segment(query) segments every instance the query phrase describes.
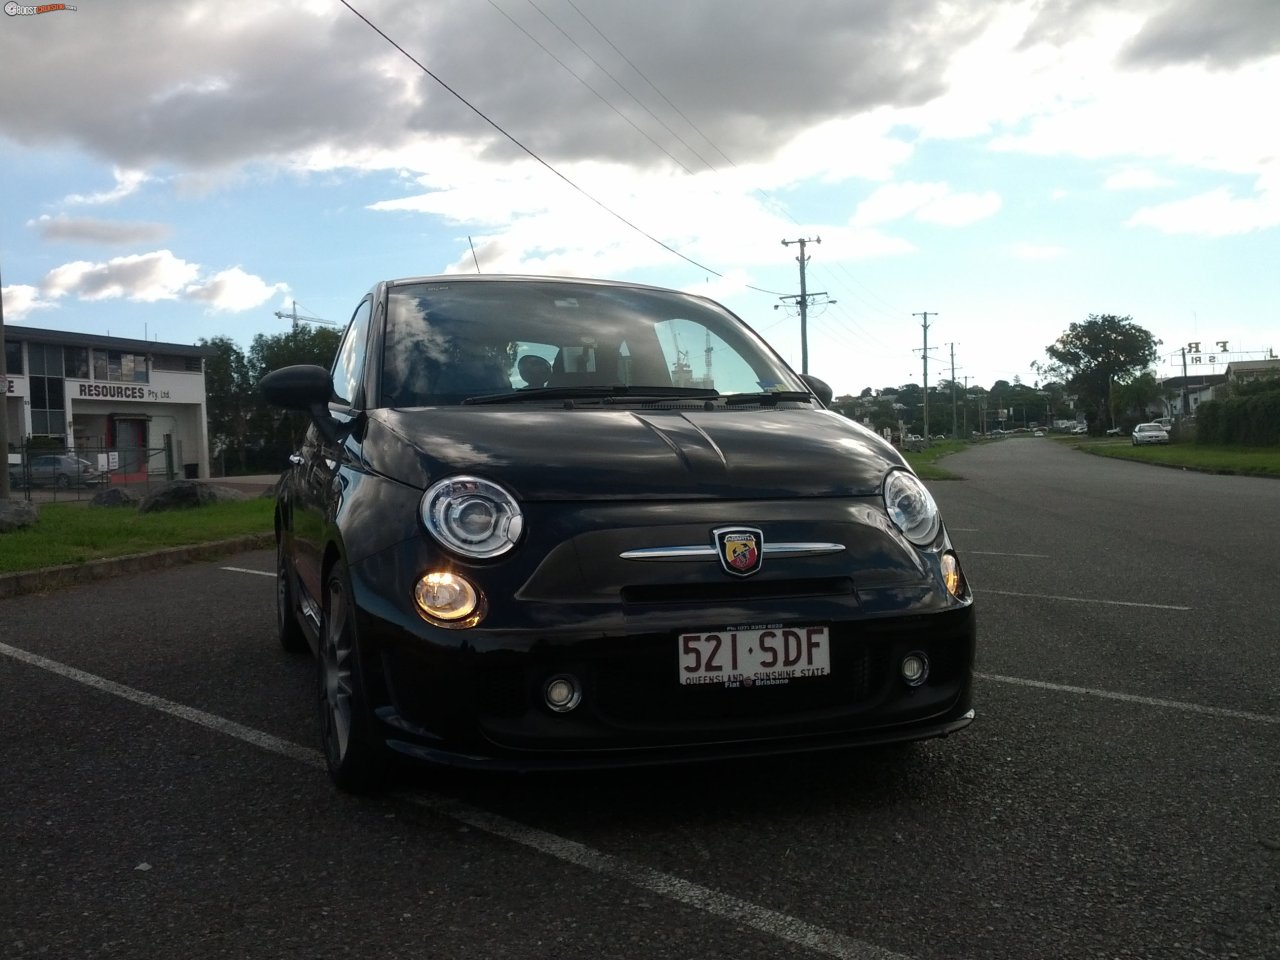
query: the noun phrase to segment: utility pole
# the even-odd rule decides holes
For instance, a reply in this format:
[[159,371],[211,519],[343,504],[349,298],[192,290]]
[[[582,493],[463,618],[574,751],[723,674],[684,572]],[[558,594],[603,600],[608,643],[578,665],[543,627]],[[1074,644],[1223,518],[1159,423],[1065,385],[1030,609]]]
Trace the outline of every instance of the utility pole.
[[[805,253],[805,246],[811,242],[821,244],[821,237],[811,239],[805,238],[789,241],[785,239],[781,241],[784,246],[799,244],[800,252],[797,258],[800,272],[800,293],[798,297],[783,297],[779,299],[795,301],[799,308],[802,358],[802,374],[808,374],[807,318],[807,310],[810,298],[806,286],[806,265],[808,258]],[[813,296],[826,296],[824,291]]]
[[3,298],[0,294],[0,505],[10,500],[11,490],[9,472],[8,411],[8,397],[7,360],[4,348]]
[[948,344],[950,349],[951,371],[951,387],[953,420],[952,431],[952,440],[958,439],[956,383],[955,350],[954,352],[955,343],[953,342]]
[[922,351],[924,387],[923,394],[924,399],[923,408],[923,415],[924,419],[923,430],[925,445],[929,444],[928,393],[929,388],[928,373],[928,332],[929,324],[928,320],[931,315],[936,316],[937,312],[924,311],[912,315],[922,317],[923,345]]
[[1181,348],[1182,371],[1183,375],[1182,380],[1182,404],[1181,417],[1187,417],[1189,413],[1187,371],[1186,350],[1185,346]]

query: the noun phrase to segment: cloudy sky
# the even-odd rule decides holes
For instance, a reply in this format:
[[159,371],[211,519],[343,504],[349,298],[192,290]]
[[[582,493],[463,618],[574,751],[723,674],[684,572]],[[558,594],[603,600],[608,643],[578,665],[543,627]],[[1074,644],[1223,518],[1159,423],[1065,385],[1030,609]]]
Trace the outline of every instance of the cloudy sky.
[[344,323],[367,287],[380,278],[466,271],[602,276],[705,292],[730,306],[800,368],[799,318],[786,297],[799,293],[798,247],[781,241],[808,238],[808,290],[821,293],[809,313],[809,368],[841,393],[921,381],[921,313],[929,313],[930,382],[949,375],[953,346],[957,380],[1034,379],[1046,345],[1089,313],[1127,314],[1162,340],[1167,358],[1191,341],[1242,360],[1280,351],[1280,9],[1277,0],[787,0],[348,0],[81,0],[62,11],[6,4],[0,24],[0,262],[6,323],[179,342],[226,333],[246,347],[256,333],[288,330],[287,311]]

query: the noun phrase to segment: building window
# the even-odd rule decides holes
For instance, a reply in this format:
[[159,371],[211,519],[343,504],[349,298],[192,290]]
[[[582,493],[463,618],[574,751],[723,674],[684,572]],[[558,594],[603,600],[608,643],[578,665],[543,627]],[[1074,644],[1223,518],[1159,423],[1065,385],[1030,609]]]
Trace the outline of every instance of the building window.
[[23,375],[23,369],[21,343],[6,340],[4,343],[5,351],[5,355],[6,371],[8,375]]
[[65,436],[66,407],[63,351],[61,346],[42,344],[28,344],[30,402],[32,435]]
[[93,378],[98,381],[117,382],[135,382],[144,383],[149,382],[146,355],[98,349],[93,349]]
[[89,379],[89,364],[88,349],[83,347],[64,347],[64,376],[68,378],[81,379]]

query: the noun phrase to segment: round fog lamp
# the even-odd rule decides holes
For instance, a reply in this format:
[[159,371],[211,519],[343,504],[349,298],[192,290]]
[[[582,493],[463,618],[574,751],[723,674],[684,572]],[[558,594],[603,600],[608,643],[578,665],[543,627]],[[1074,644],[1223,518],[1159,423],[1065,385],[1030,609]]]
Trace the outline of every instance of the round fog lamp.
[[908,686],[916,687],[922,684],[928,676],[929,664],[927,656],[923,652],[915,651],[908,654],[903,660],[900,668],[902,677]]
[[414,598],[420,613],[429,620],[442,621],[446,625],[469,625],[460,623],[477,614],[479,603],[479,597],[476,590],[466,579],[449,572],[430,572],[421,577],[415,586]]
[[579,703],[581,699],[581,689],[576,678],[568,675],[559,675],[549,679],[544,686],[544,697],[548,708],[557,713],[565,713],[574,709]]

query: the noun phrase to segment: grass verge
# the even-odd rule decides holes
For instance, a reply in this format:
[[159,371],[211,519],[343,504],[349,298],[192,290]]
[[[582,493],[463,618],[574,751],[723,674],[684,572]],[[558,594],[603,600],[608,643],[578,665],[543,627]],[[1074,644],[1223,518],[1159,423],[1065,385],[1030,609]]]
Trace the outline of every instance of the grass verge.
[[1097,440],[1078,443],[1078,448],[1090,454],[1212,473],[1280,477],[1280,447],[1252,448],[1184,443],[1177,443],[1166,446],[1134,446],[1125,438],[1113,440]]
[[101,508],[75,504],[46,504],[39,507],[39,520],[32,526],[0,535],[0,573],[9,573],[132,555],[165,548],[196,545],[247,535],[270,533],[273,525],[274,499],[261,497],[240,501],[225,501],[191,509],[141,514],[131,507]]
[[922,480],[946,480],[963,479],[958,475],[937,466],[936,461],[949,454],[965,449],[969,444],[963,441],[948,440],[944,441],[933,441],[929,447],[917,452],[903,451],[903,456]]

